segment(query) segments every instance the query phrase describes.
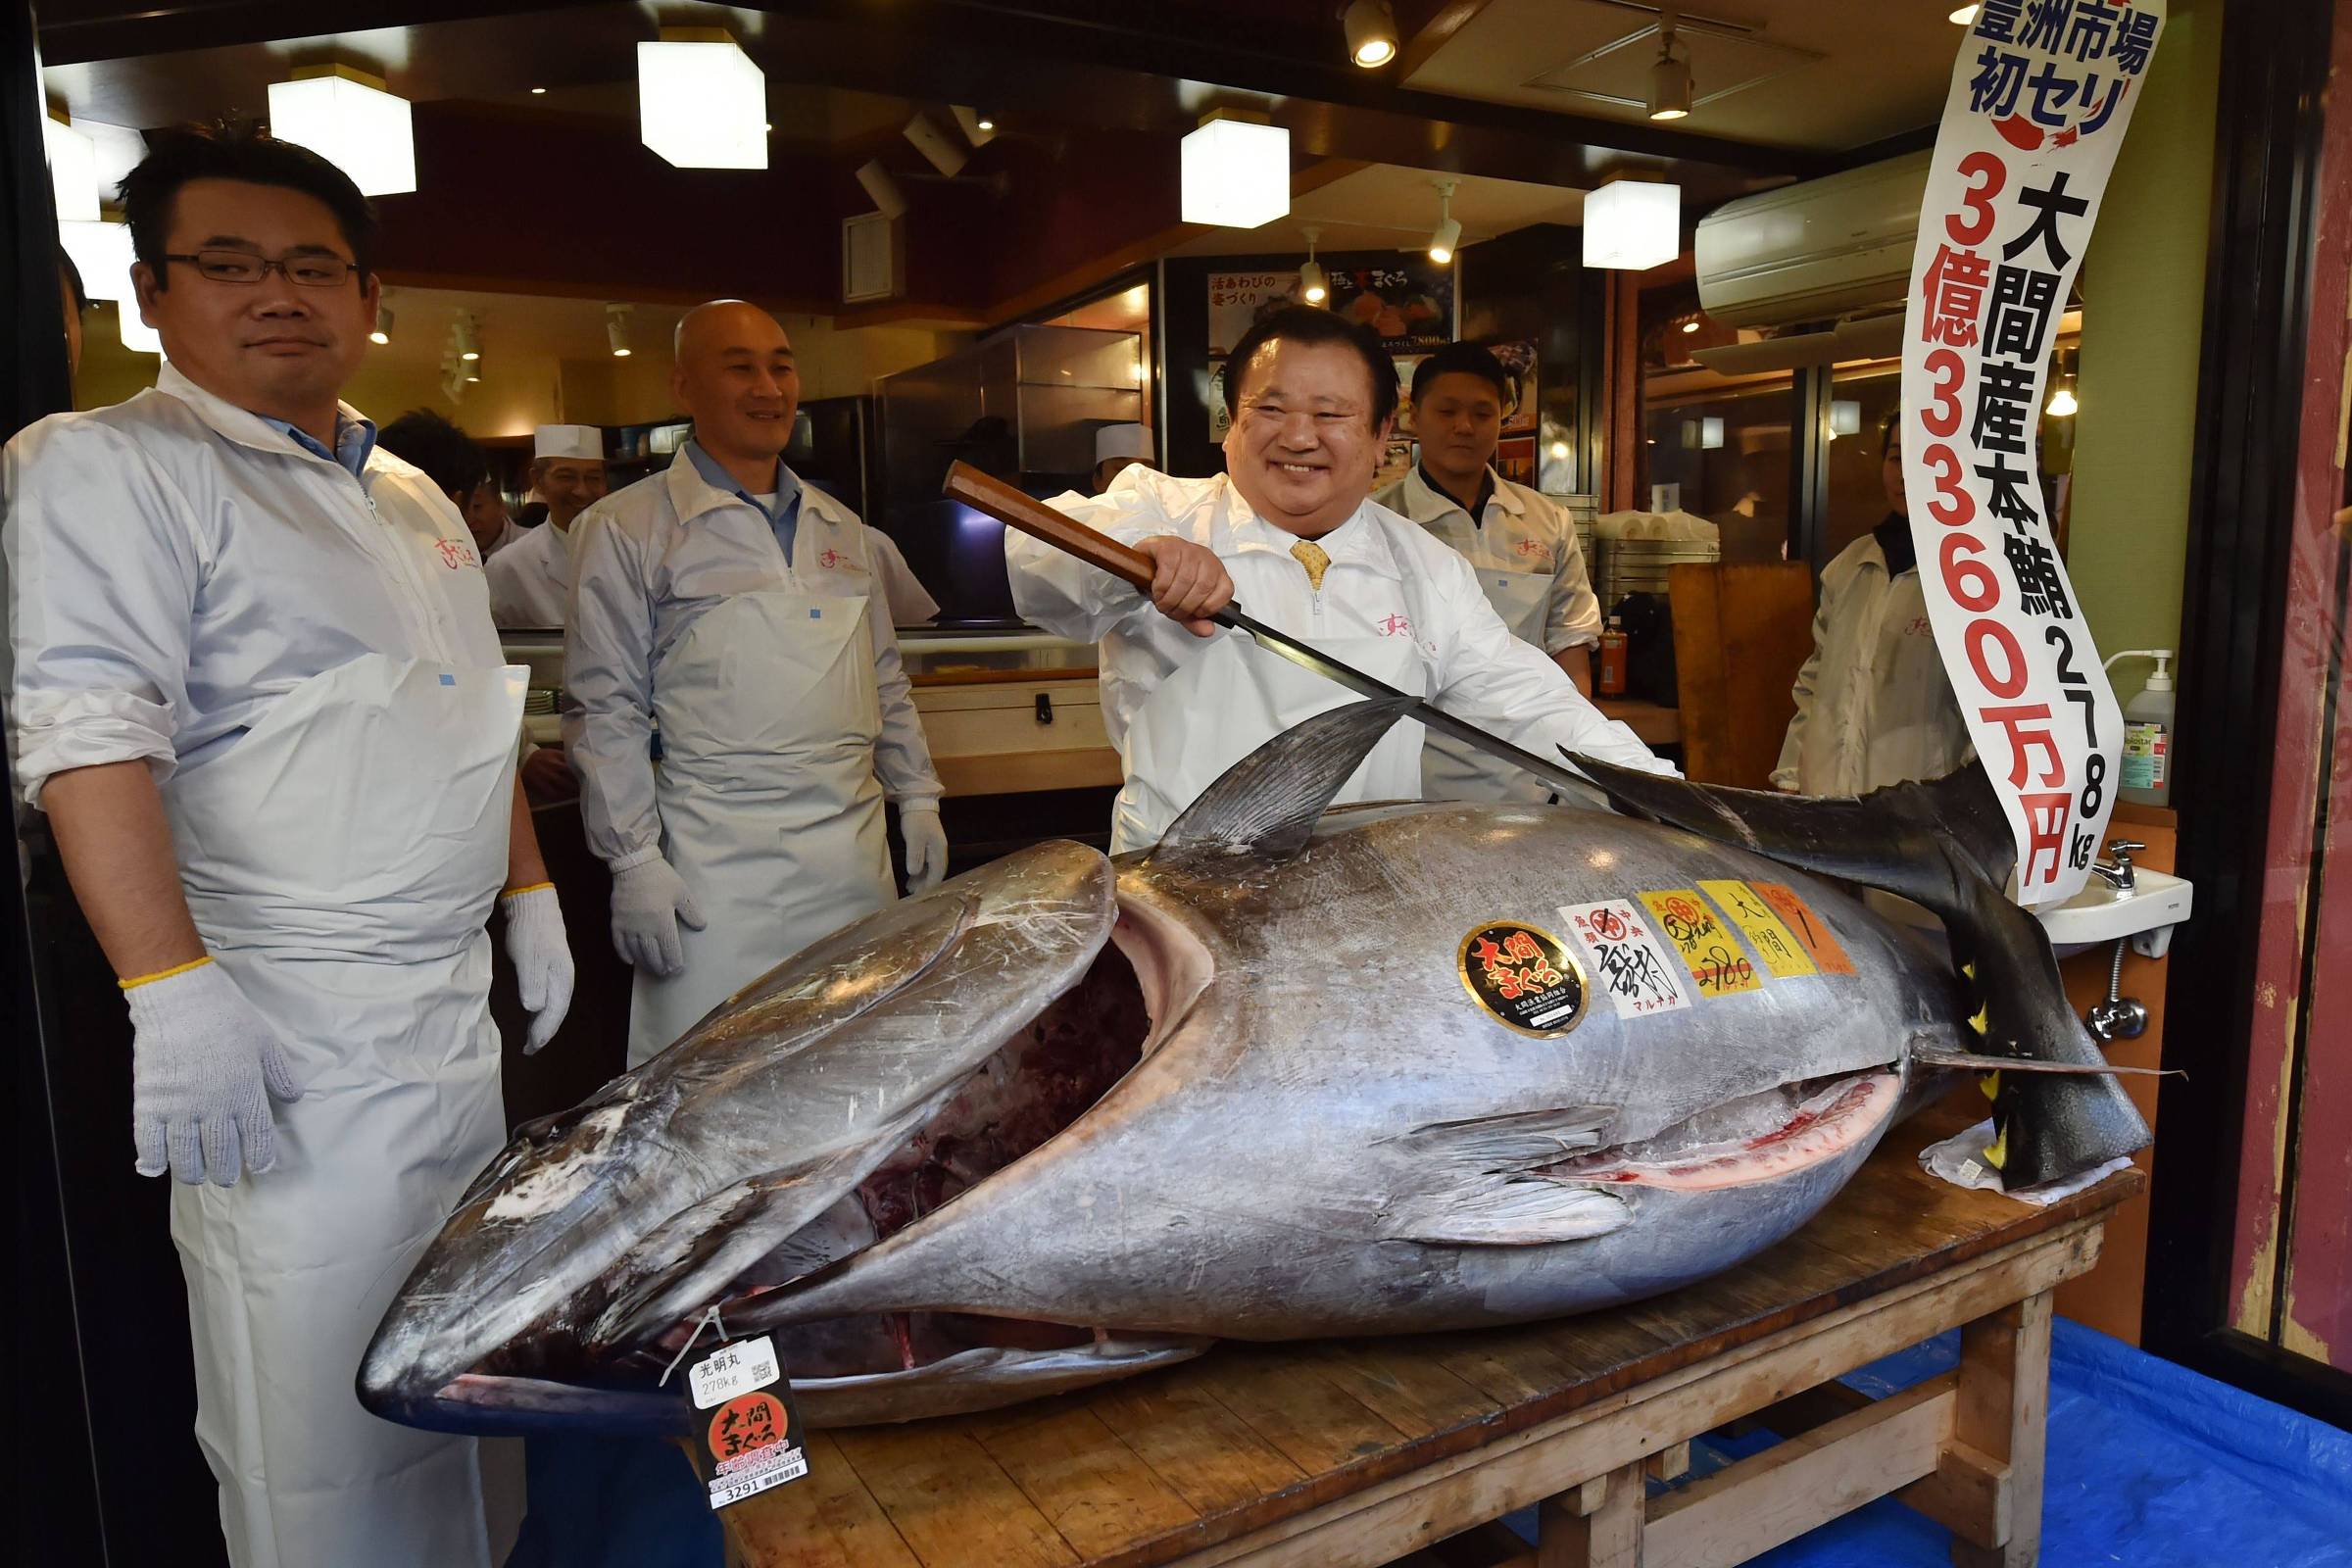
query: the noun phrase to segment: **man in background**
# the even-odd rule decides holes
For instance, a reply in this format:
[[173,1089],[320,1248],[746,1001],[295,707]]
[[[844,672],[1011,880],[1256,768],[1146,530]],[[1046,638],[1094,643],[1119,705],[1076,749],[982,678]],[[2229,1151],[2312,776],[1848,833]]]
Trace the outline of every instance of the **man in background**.
[[1855,796],[1894,783],[1937,778],[1963,765],[1972,753],[1968,728],[1951,689],[1926,609],[1907,512],[1897,413],[1889,415],[1882,430],[1882,481],[1890,511],[1880,523],[1839,552],[1823,570],[1812,652],[1792,686],[1796,706],[1772,781],[1779,790],[1808,795]]
[[1099,495],[1108,490],[1113,480],[1127,468],[1140,465],[1149,466],[1154,459],[1155,449],[1152,431],[1141,423],[1113,423],[1098,429],[1095,440],[1096,462],[1092,476],[1092,493]]
[[488,569],[493,618],[501,628],[560,628],[564,625],[574,566],[569,530],[581,513],[606,493],[603,430],[593,425],[551,424],[536,427],[531,474],[534,492],[544,500],[547,510],[544,524],[504,550]]
[[421,468],[462,514],[483,561],[523,536],[508,515],[490,475],[486,454],[464,430],[430,409],[415,409],[384,425],[378,435],[380,446]]
[[[1426,358],[1416,368],[1410,395],[1421,461],[1412,471],[1375,497],[1459,554],[1473,567],[1481,591],[1514,637],[1550,657],[1588,698],[1592,690],[1591,653],[1601,629],[1601,615],[1571,516],[1557,502],[1495,473],[1493,465],[1510,393],[1507,371],[1492,352],[1473,343],[1454,343]],[[1423,759],[1424,789],[1430,799],[1542,802],[1550,794],[1534,776],[1448,737],[1431,735]]]

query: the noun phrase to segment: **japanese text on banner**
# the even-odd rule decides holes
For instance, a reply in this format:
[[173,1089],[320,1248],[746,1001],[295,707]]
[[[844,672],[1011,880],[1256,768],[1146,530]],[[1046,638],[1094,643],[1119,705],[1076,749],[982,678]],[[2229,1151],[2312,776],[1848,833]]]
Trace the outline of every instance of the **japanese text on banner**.
[[2069,897],[2083,884],[2115,801],[2122,719],[2052,537],[2037,472],[2038,430],[2055,332],[2165,17],[2162,0],[1985,0],[1962,43],[1923,199],[1902,360],[1904,481],[1929,614],[1951,685],[2017,838],[2019,901],[2031,905]]

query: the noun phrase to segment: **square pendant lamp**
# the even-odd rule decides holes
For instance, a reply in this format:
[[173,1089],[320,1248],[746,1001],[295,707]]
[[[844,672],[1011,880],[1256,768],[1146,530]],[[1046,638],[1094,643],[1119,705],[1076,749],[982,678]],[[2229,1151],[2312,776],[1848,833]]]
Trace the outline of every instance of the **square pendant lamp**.
[[53,117],[43,117],[44,142],[58,220],[93,222],[99,219],[100,199],[96,146],[90,137]]
[[1588,268],[1642,270],[1672,261],[1679,253],[1680,185],[1622,179],[1604,185],[1586,196],[1583,208],[1583,265]]
[[344,66],[327,66],[299,70],[293,79],[269,86],[270,134],[318,153],[350,176],[364,194],[373,196],[411,192],[417,188],[410,102],[388,92],[380,79]]
[[135,258],[127,223],[118,221],[61,221],[58,225],[60,242],[81,275],[86,295],[92,300],[130,300],[132,291],[128,273]]
[[163,344],[159,333],[142,320],[136,301],[125,299],[118,303],[119,336],[123,347],[134,352],[163,355]]
[[1290,131],[1285,127],[1234,118],[1221,113],[1212,116],[1181,142],[1181,218],[1187,222],[1245,228],[1255,228],[1289,214],[1291,193]]
[[663,28],[659,41],[638,43],[637,54],[642,143],[675,167],[764,170],[769,167],[764,74],[725,30],[706,28]]

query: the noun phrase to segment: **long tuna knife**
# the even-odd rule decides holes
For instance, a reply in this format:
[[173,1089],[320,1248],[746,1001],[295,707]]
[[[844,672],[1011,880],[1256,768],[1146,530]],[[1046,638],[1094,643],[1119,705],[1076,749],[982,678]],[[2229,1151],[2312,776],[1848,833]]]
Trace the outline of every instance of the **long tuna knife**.
[[[951,498],[1120,578],[1149,594],[1155,567],[1150,556],[1112,539],[967,464],[956,462],[950,467],[943,490]],[[1415,698],[1401,715],[1529,771],[1573,801],[1594,801],[1595,786],[1575,773]],[[1232,603],[1207,619],[1250,635],[1261,646],[1321,676],[1365,697],[1395,700],[1409,695],[1243,612]]]

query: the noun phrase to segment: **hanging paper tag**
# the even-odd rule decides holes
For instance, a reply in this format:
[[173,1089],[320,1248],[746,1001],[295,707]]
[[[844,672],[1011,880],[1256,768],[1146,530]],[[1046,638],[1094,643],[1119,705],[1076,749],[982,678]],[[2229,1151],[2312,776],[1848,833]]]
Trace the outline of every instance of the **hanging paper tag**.
[[689,1368],[689,1382],[696,1409],[710,1412],[702,1427],[702,1442],[708,1457],[710,1506],[715,1511],[805,1476],[808,1468],[791,1394],[770,1338],[764,1336],[723,1346]]

